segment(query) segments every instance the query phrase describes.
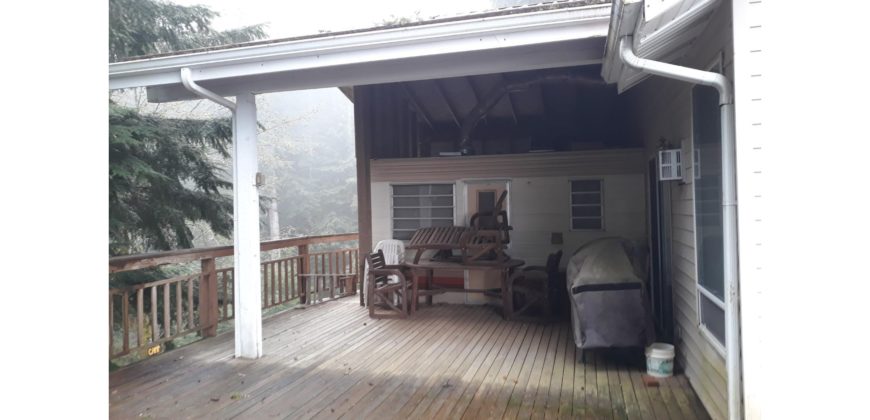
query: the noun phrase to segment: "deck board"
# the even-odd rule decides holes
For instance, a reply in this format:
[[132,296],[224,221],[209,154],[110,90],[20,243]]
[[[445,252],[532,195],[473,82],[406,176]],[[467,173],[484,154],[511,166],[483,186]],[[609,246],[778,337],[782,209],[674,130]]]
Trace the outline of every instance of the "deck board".
[[604,352],[588,352],[586,363],[577,363],[570,325],[506,322],[489,307],[453,305],[422,306],[411,319],[375,320],[351,297],[276,315],[264,320],[264,358],[254,361],[233,359],[234,342],[232,333],[201,341],[110,373],[110,418],[313,418],[322,419],[355,418],[399,419],[422,418],[544,418],[709,419],[708,415],[683,375],[664,380],[658,388],[647,388],[641,379],[642,367]]

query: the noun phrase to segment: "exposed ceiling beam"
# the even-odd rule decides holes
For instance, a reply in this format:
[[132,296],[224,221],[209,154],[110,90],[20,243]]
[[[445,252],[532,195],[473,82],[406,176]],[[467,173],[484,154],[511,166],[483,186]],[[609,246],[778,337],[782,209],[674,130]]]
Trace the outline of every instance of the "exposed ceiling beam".
[[548,110],[546,95],[545,93],[546,85],[542,84],[541,84],[537,86],[537,90],[539,94],[542,107],[542,115],[547,116],[548,114],[547,110]]
[[418,100],[406,83],[399,83],[404,93],[407,97],[409,101],[416,110],[418,114],[422,117],[425,123],[434,131],[433,121],[432,118],[425,109],[421,107]]
[[445,93],[441,80],[436,80],[434,81],[436,88],[436,90],[444,103],[445,103],[450,114],[457,128],[461,128],[461,124],[459,119],[453,107]]
[[[463,78],[469,86],[472,93],[475,99],[475,104],[479,104],[481,100],[473,79],[467,76]],[[484,123],[488,125],[488,118],[486,113],[482,118]]]
[[[514,102],[511,97],[511,92],[507,90],[504,96],[507,101],[515,125],[519,126],[517,113],[515,107]],[[502,82],[502,85],[508,85],[508,81],[503,74],[499,74],[499,77]]]
[[567,73],[558,73],[534,77],[520,81],[515,81],[498,85],[485,95],[483,99],[464,117],[460,133],[460,151],[464,154],[472,153],[470,138],[471,133],[483,116],[504,97],[508,95],[511,91],[520,91],[541,83],[546,82],[576,83],[590,85],[601,85],[605,82],[599,78],[595,78],[583,75]]

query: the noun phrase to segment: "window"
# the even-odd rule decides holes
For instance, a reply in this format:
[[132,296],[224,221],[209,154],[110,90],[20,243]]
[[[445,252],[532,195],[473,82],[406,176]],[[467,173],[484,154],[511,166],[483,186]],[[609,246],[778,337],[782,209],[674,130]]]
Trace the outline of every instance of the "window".
[[723,250],[723,222],[721,202],[722,193],[721,186],[722,177],[721,168],[721,138],[718,93],[714,88],[698,85],[693,88],[692,93],[693,154],[695,159],[695,172],[693,186],[694,198],[697,274],[700,324],[720,345],[724,346],[725,339],[724,271]]
[[409,184],[409,185],[392,185],[392,217],[393,239],[409,240],[417,229],[424,227],[443,226],[453,226],[454,216],[453,184]]
[[603,230],[603,182],[599,179],[593,180],[577,180],[571,181],[571,230]]

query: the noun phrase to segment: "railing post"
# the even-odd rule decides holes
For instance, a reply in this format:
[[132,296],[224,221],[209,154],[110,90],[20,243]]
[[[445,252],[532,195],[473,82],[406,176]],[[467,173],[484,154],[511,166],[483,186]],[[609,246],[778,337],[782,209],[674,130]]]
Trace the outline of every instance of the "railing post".
[[308,244],[297,246],[298,255],[300,256],[300,261],[298,269],[298,285],[300,304],[307,304],[308,279],[306,275],[309,273]]
[[201,260],[201,278],[199,292],[199,314],[201,331],[202,337],[212,337],[216,335],[218,319],[218,303],[217,282],[215,258],[206,258]]

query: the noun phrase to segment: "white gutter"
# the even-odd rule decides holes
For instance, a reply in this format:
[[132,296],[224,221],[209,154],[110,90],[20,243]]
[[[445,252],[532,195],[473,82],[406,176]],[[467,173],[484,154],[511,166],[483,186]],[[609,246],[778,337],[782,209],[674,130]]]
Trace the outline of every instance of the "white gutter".
[[[711,14],[718,5],[719,0],[697,0],[690,9],[680,14],[679,19],[674,19],[657,29],[653,32],[634,39],[634,49],[637,55],[645,57],[659,57],[673,45],[675,40],[679,38],[681,34],[689,30],[703,18]],[[643,21],[638,19],[638,29],[641,28]]]
[[219,104],[229,109],[233,112],[235,112],[236,107],[235,103],[217,94],[202,87],[192,80],[191,70],[188,67],[180,68],[180,76],[182,84],[186,89],[199,96],[205,99],[207,99]]
[[651,60],[638,57],[632,50],[632,36],[625,36],[619,40],[619,57],[628,66],[645,73],[713,87],[717,89],[719,96],[721,127],[722,157],[723,258],[724,262],[725,310],[726,314],[725,327],[728,408],[729,418],[733,420],[742,418],[741,412],[742,398],[740,338],[739,291],[738,260],[737,213],[735,158],[734,106],[732,85],[724,75]]
[[566,8],[435,23],[408,27],[391,28],[304,39],[294,39],[269,43],[255,43],[224,49],[190,52],[109,64],[109,89],[155,86],[180,83],[178,70],[184,67],[195,68],[199,82],[243,76],[257,76],[270,73],[368,63],[372,61],[523,46],[534,46],[544,42],[557,42],[606,36],[607,25],[610,13],[610,3],[591,6]]

